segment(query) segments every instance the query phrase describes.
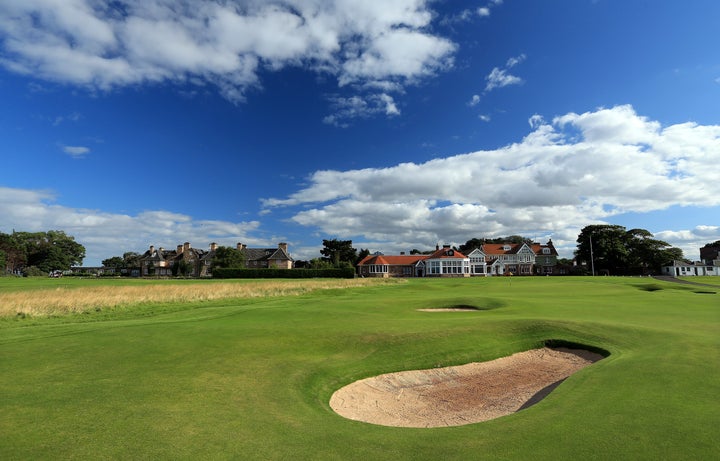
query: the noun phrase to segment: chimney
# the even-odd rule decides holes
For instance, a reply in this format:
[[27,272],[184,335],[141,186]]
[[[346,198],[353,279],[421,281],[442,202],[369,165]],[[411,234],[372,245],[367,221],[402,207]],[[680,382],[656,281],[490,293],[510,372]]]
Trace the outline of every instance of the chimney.
[[288,252],[288,244],[284,242],[280,242],[278,245],[278,248],[282,250],[286,253]]
[[237,250],[242,250],[246,249],[246,245],[241,243],[237,243]]
[[400,255],[405,255],[405,253],[406,252],[402,251],[401,250]]
[[152,245],[150,245],[149,250],[150,255],[152,255],[154,252],[154,246]]
[[183,251],[187,251],[191,248],[191,244],[189,242],[185,242],[183,245]]
[[181,245],[177,245],[177,249],[176,251],[178,255],[182,253],[183,251],[183,246]]
[[214,242],[210,244],[210,251],[215,251],[217,248],[217,244]]
[[436,243],[436,251],[440,249],[439,243]]

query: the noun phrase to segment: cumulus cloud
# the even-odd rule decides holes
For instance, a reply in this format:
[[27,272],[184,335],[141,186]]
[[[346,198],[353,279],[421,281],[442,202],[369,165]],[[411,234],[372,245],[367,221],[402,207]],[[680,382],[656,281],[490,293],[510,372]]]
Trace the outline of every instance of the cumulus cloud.
[[[451,67],[457,46],[451,41],[434,33],[430,25],[434,17],[429,0],[391,0],[380,2],[333,0],[233,0],[188,0],[181,2],[162,0],[123,0],[111,2],[88,0],[55,1],[41,0],[11,0],[0,2],[1,65],[13,71],[45,79],[105,90],[132,84],[169,81],[210,83],[216,85],[225,97],[235,102],[243,101],[249,88],[260,86],[262,72],[297,66],[336,77],[339,86],[360,90],[368,86],[379,85],[397,90]],[[388,110],[388,115],[395,115],[397,110]]]
[[[674,206],[714,207],[720,205],[720,126],[686,123],[667,126],[637,114],[631,106],[618,106],[579,114],[572,113],[556,117],[549,123],[537,114],[530,118],[531,131],[520,141],[495,150],[487,150],[432,160],[424,163],[405,163],[389,167],[342,171],[317,171],[310,176],[308,186],[285,198],[265,200],[265,207],[302,206],[292,219],[300,225],[316,227],[325,233],[347,236],[358,235],[373,241],[431,243],[441,239],[462,242],[473,236],[528,235],[563,234],[574,237],[566,243],[574,247],[578,230],[589,223],[605,221],[624,213],[662,210]],[[710,226],[707,233],[717,235],[717,228]],[[693,233],[700,233],[706,228],[698,227]]]
[[469,102],[467,104],[468,106],[473,107],[480,103],[481,99],[480,95],[474,94],[476,95],[473,95]]
[[114,256],[121,256],[124,251],[143,251],[151,244],[157,247],[174,248],[177,244],[187,241],[200,248],[207,248],[212,241],[222,245],[234,245],[238,242],[260,245],[274,245],[282,239],[272,238],[268,241],[255,238],[252,234],[259,229],[260,223],[256,221],[232,222],[213,220],[196,220],[188,215],[161,210],[150,210],[134,215],[111,213],[95,210],[65,207],[56,203],[53,192],[0,187],[0,231],[8,233],[14,229],[33,232],[62,229],[86,247],[87,252],[85,264],[98,265],[101,260]]

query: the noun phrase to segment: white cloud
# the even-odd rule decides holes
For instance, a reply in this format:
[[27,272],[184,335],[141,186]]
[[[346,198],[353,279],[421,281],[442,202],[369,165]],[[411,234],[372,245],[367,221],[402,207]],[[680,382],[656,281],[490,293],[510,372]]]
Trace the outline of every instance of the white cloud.
[[347,127],[352,119],[367,118],[379,114],[384,114],[388,116],[395,116],[401,114],[392,96],[384,93],[364,96],[341,97],[337,96],[329,97],[333,111],[331,115],[326,116],[323,120],[324,123],[341,127]]
[[[548,123],[538,114],[530,118],[531,132],[521,141],[495,150],[481,151],[432,160],[421,164],[405,163],[385,168],[342,171],[317,171],[310,176],[308,186],[283,199],[267,199],[264,206],[303,206],[292,219],[300,225],[318,227],[322,232],[343,236],[359,235],[374,241],[432,243],[441,239],[462,242],[473,236],[530,235],[555,233],[573,235],[572,246],[580,228],[590,223],[607,220],[622,213],[642,213],[677,206],[720,207],[720,126],[685,123],[663,127],[660,123],[638,115],[630,105],[560,116]],[[701,224],[710,226],[709,234],[717,231],[708,223]]]
[[485,114],[481,114],[477,117],[481,120],[485,122],[490,122],[491,120],[491,119],[490,115]]
[[526,56],[525,54],[521,54],[521,55],[514,57],[509,58],[507,62],[506,63],[506,67],[509,68],[515,67],[517,65],[525,61],[526,60]]
[[232,2],[209,0],[186,0],[182,2],[163,0],[125,0],[110,3],[91,0],[7,0],[0,3],[0,32],[3,36],[0,64],[11,70],[45,79],[105,90],[132,84],[167,81],[213,83],[225,97],[235,102],[244,100],[247,90],[260,85],[262,72],[278,70],[288,66],[301,66],[309,70],[335,76],[340,87],[350,86],[359,92],[364,86],[380,85],[401,92],[403,87],[451,67],[457,46],[449,40],[433,33],[431,22],[434,17],[429,0],[391,0],[380,2],[349,0],[280,0]]
[[480,95],[474,94],[471,99],[467,104],[468,106],[473,107],[480,103],[481,99]]
[[284,239],[274,238],[262,241],[251,234],[261,226],[258,221],[232,222],[212,220],[196,220],[187,215],[165,211],[148,211],[133,215],[111,213],[95,210],[72,208],[56,204],[54,195],[50,192],[0,187],[0,231],[8,233],[13,229],[32,232],[61,229],[87,248],[86,265],[99,265],[101,260],[130,251],[143,251],[151,244],[157,247],[174,248],[178,244],[187,241],[200,248],[207,248],[212,241],[222,245],[234,245],[239,242],[255,245],[273,245]]
[[479,17],[484,17],[490,16],[490,8],[488,7],[480,7],[476,10]]
[[507,86],[520,84],[524,81],[522,79],[516,76],[509,74],[506,70],[495,67],[486,78],[487,82],[485,89],[486,92],[490,91],[497,88],[501,88]]
[[64,146],[63,149],[64,152],[74,158],[81,158],[85,157],[89,152],[90,154],[90,149],[86,147],[80,146]]
[[509,58],[504,68],[495,67],[486,77],[487,83],[484,92],[486,93],[495,89],[505,87],[505,86],[522,84],[524,82],[521,78],[509,73],[509,69],[514,67],[526,60],[526,54],[522,54],[518,56]]

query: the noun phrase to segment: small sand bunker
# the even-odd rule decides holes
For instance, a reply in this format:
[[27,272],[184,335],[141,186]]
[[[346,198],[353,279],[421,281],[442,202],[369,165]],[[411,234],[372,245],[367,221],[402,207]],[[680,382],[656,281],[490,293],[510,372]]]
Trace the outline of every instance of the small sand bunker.
[[392,373],[364,379],[341,388],[332,395],[330,405],[335,412],[349,419],[387,426],[424,428],[465,425],[501,417],[528,407],[545,397],[566,378],[581,369],[603,358],[602,355],[583,350],[547,347],[519,353],[492,361],[450,367]]

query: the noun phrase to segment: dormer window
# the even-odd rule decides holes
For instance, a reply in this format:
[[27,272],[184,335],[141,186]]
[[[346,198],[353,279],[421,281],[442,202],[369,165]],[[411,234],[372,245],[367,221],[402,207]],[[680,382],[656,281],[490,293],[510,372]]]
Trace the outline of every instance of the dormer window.
[[550,254],[550,249],[548,248],[543,248],[542,251],[543,254],[548,255]]
[[503,251],[509,251],[511,249],[510,245],[507,245],[507,244],[503,246]]

